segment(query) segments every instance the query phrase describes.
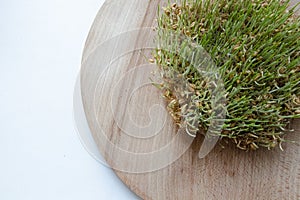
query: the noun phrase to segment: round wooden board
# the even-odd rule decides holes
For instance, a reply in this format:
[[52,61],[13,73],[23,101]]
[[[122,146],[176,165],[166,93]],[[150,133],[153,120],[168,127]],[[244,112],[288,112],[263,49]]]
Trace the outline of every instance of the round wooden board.
[[[203,159],[197,158],[202,138],[200,137],[195,139],[190,148],[178,159],[168,166],[156,171],[144,173],[128,173],[118,170],[114,171],[127,186],[143,199],[162,200],[170,199],[174,200],[225,199],[300,199],[300,150],[297,144],[284,144],[284,152],[278,149],[271,151],[261,149],[254,152],[244,152],[230,145],[223,149],[218,144],[208,156]],[[111,103],[109,99],[115,84],[122,79],[123,87],[129,87],[140,81],[148,78],[149,74],[128,74],[133,67],[145,64],[144,56],[137,52],[132,52],[122,56],[109,69],[105,69],[104,63],[109,63],[112,52],[119,49],[111,49],[110,42],[105,45],[109,38],[116,36],[125,31],[154,26],[157,12],[157,5],[166,3],[161,0],[107,0],[104,4],[96,17],[87,40],[83,54],[81,76],[81,89],[85,113],[94,138],[99,147],[100,152],[104,155],[108,163],[113,163],[118,159],[130,163],[130,159],[120,158],[115,154],[112,160],[111,152],[106,152],[101,134],[105,133],[108,140],[129,151],[138,152],[146,152],[163,146],[172,139],[176,130],[171,118],[164,113],[150,112],[156,119],[163,120],[166,116],[166,121],[158,136],[153,138],[147,138],[142,141],[138,140],[129,141],[127,136],[115,121],[115,117],[111,110]],[[129,103],[120,98],[115,99],[116,105],[132,107],[130,117],[134,120],[145,125],[149,120],[148,112],[151,106],[156,103],[164,104],[160,93],[155,87],[148,85],[135,92]],[[115,40],[130,50],[140,42],[147,42],[147,36],[132,34],[132,38],[124,40]],[[294,120],[292,126],[296,131],[288,135],[288,139],[300,142],[300,120]],[[150,161],[144,165],[149,165],[156,160]],[[130,77],[122,78],[126,73]],[[102,49],[97,48],[102,45]]]

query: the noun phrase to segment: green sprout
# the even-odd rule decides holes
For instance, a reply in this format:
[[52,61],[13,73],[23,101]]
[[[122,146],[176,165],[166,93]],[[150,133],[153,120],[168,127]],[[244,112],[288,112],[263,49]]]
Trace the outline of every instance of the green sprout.
[[[182,34],[205,49],[213,60],[224,83],[226,102],[226,118],[221,133],[218,133],[221,138],[226,138],[235,143],[238,148],[245,150],[255,150],[260,147],[273,148],[277,146],[281,148],[281,143],[286,141],[283,136],[288,133],[290,120],[294,118],[300,118],[300,22],[299,17],[295,15],[296,6],[289,9],[287,1],[269,0],[218,0],[214,1],[190,0],[181,0],[179,4],[169,2],[158,15],[158,31],[166,30]],[[157,47],[152,62],[156,61],[163,82],[159,85],[168,103],[167,108],[177,125],[182,127],[182,123],[189,126],[188,130],[196,135],[202,130],[207,130],[211,124],[212,106],[210,102],[212,95],[208,90],[208,80],[199,74],[195,68],[190,62],[182,58],[180,51],[174,52],[169,52]],[[178,77],[183,77],[188,83],[183,87],[177,87],[174,74]],[[158,41],[169,40],[170,34],[158,34]]]

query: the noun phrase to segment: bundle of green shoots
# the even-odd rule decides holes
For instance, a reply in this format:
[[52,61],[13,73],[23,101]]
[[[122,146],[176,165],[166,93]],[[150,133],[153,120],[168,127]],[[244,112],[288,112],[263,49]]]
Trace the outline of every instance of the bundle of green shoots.
[[[288,10],[288,2],[273,0],[217,0],[211,1],[193,0],[183,0],[179,3],[170,3],[159,13],[158,22],[158,31],[165,30],[181,34],[205,49],[213,61],[224,84],[226,103],[226,117],[222,126],[222,131],[217,134],[222,138],[234,142],[238,148],[245,150],[255,150],[262,146],[269,149],[279,146],[286,141],[285,136],[289,131],[289,124],[291,119],[300,117],[300,22],[299,17],[295,15],[295,7]],[[207,130],[211,124],[212,105],[210,100],[213,96],[208,87],[207,81],[192,64],[180,55],[181,48],[179,44],[179,51],[173,52],[167,51],[162,48],[157,48],[154,54],[155,61],[159,67],[159,71],[163,81],[160,87],[168,103],[167,107],[172,117],[179,126],[190,125],[189,130],[193,130],[196,135],[202,130]],[[169,41],[170,34],[158,34],[158,41]],[[185,79],[187,85],[180,87],[176,84],[178,77]]]

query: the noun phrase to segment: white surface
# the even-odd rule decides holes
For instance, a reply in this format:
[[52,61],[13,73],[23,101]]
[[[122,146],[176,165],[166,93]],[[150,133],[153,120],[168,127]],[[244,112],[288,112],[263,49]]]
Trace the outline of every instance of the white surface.
[[74,85],[79,68],[84,43],[93,20],[104,0],[87,0],[43,0],[29,0],[25,1],[9,0],[0,0],[0,120],[0,200],[20,199],[25,200],[70,199],[74,200],[78,199],[117,200],[137,199],[121,182],[112,171],[95,161],[83,148],[76,133],[73,122],[72,106]]

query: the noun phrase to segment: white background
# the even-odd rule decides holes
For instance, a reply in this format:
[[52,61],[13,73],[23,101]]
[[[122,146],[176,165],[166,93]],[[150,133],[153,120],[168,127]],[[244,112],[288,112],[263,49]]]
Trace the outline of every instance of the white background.
[[74,128],[72,102],[73,104],[73,91],[77,74],[79,70],[83,46],[92,22],[104,0],[0,0],[0,160],[0,200],[36,200],[59,199],[116,200],[139,199],[127,189],[111,170],[96,162],[85,150],[82,146]]

